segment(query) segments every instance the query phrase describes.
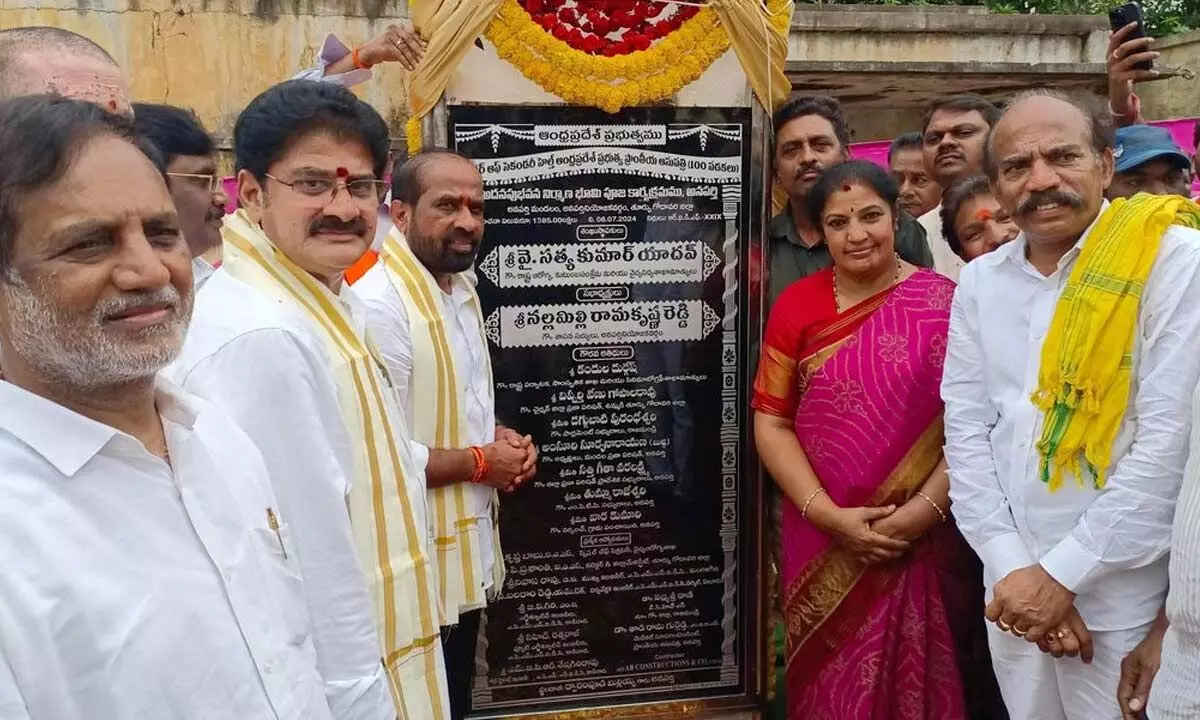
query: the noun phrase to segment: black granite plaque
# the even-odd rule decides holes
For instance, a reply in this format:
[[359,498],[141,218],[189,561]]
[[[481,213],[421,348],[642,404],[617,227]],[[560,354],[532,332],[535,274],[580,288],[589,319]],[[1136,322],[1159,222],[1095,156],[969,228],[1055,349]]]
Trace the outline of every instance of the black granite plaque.
[[739,695],[747,692],[746,598],[744,505],[748,496],[741,479],[748,402],[740,363],[747,334],[744,322],[750,111],[738,108],[653,108],[612,115],[579,107],[457,106],[450,108],[450,144],[475,160],[485,178],[487,225],[476,271],[494,369],[498,417],[535,438],[542,453],[536,483],[502,499],[499,524],[509,572],[502,597],[487,609],[472,706],[477,717]]

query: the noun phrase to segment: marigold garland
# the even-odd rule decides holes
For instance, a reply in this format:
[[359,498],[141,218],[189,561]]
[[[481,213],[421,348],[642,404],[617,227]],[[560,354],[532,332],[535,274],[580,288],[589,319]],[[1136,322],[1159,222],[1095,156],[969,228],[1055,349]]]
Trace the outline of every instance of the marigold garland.
[[420,151],[423,145],[422,120],[419,116],[410,116],[405,126],[406,140],[406,152],[410,157]]
[[593,106],[614,113],[625,107],[665,100],[698,78],[712,63],[729,49],[730,41],[712,8],[703,9],[679,28],[646,50],[612,57],[596,56],[575,49],[554,37],[534,21],[516,0],[505,0],[495,19],[488,26],[484,36],[496,47],[498,54],[534,83],[571,104]]

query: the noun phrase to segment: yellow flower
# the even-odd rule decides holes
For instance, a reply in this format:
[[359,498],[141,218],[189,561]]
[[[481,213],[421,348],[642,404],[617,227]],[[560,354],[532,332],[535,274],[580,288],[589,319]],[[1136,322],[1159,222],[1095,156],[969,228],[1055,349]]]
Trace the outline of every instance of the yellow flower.
[[[531,81],[568,102],[598,107],[609,112],[617,112],[623,107],[667,99],[700,76],[714,60],[728,50],[730,43],[715,12],[707,8],[686,22],[675,32],[660,40],[647,50],[616,57],[594,56],[575,49],[549,34],[528,15],[515,0],[505,0],[499,13],[484,33],[495,46],[500,57],[516,67]],[[776,7],[789,0],[770,0]]]

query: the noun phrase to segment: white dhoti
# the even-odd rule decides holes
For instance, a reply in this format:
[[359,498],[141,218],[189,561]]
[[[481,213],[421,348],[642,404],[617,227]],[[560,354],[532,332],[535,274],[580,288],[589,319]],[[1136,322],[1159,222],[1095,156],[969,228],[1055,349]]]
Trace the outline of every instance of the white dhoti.
[[1093,662],[1087,665],[1079,658],[1057,658],[1041,652],[1035,644],[1001,631],[994,624],[988,623],[988,631],[993,667],[1011,720],[1122,720],[1117,695],[1122,661],[1149,633],[1152,623],[1126,630],[1092,631],[1094,654]]

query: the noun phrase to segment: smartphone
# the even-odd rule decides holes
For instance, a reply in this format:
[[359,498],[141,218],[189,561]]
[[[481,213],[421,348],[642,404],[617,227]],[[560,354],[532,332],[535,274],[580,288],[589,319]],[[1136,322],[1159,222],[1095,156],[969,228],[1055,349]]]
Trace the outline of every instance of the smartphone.
[[[1130,2],[1109,10],[1109,17],[1112,31],[1115,32],[1133,22],[1138,23],[1137,27],[1125,38],[1125,42],[1146,37],[1142,12],[1139,5],[1135,2]],[[1135,69],[1148,71],[1153,69],[1153,61],[1147,60],[1134,65]]]

